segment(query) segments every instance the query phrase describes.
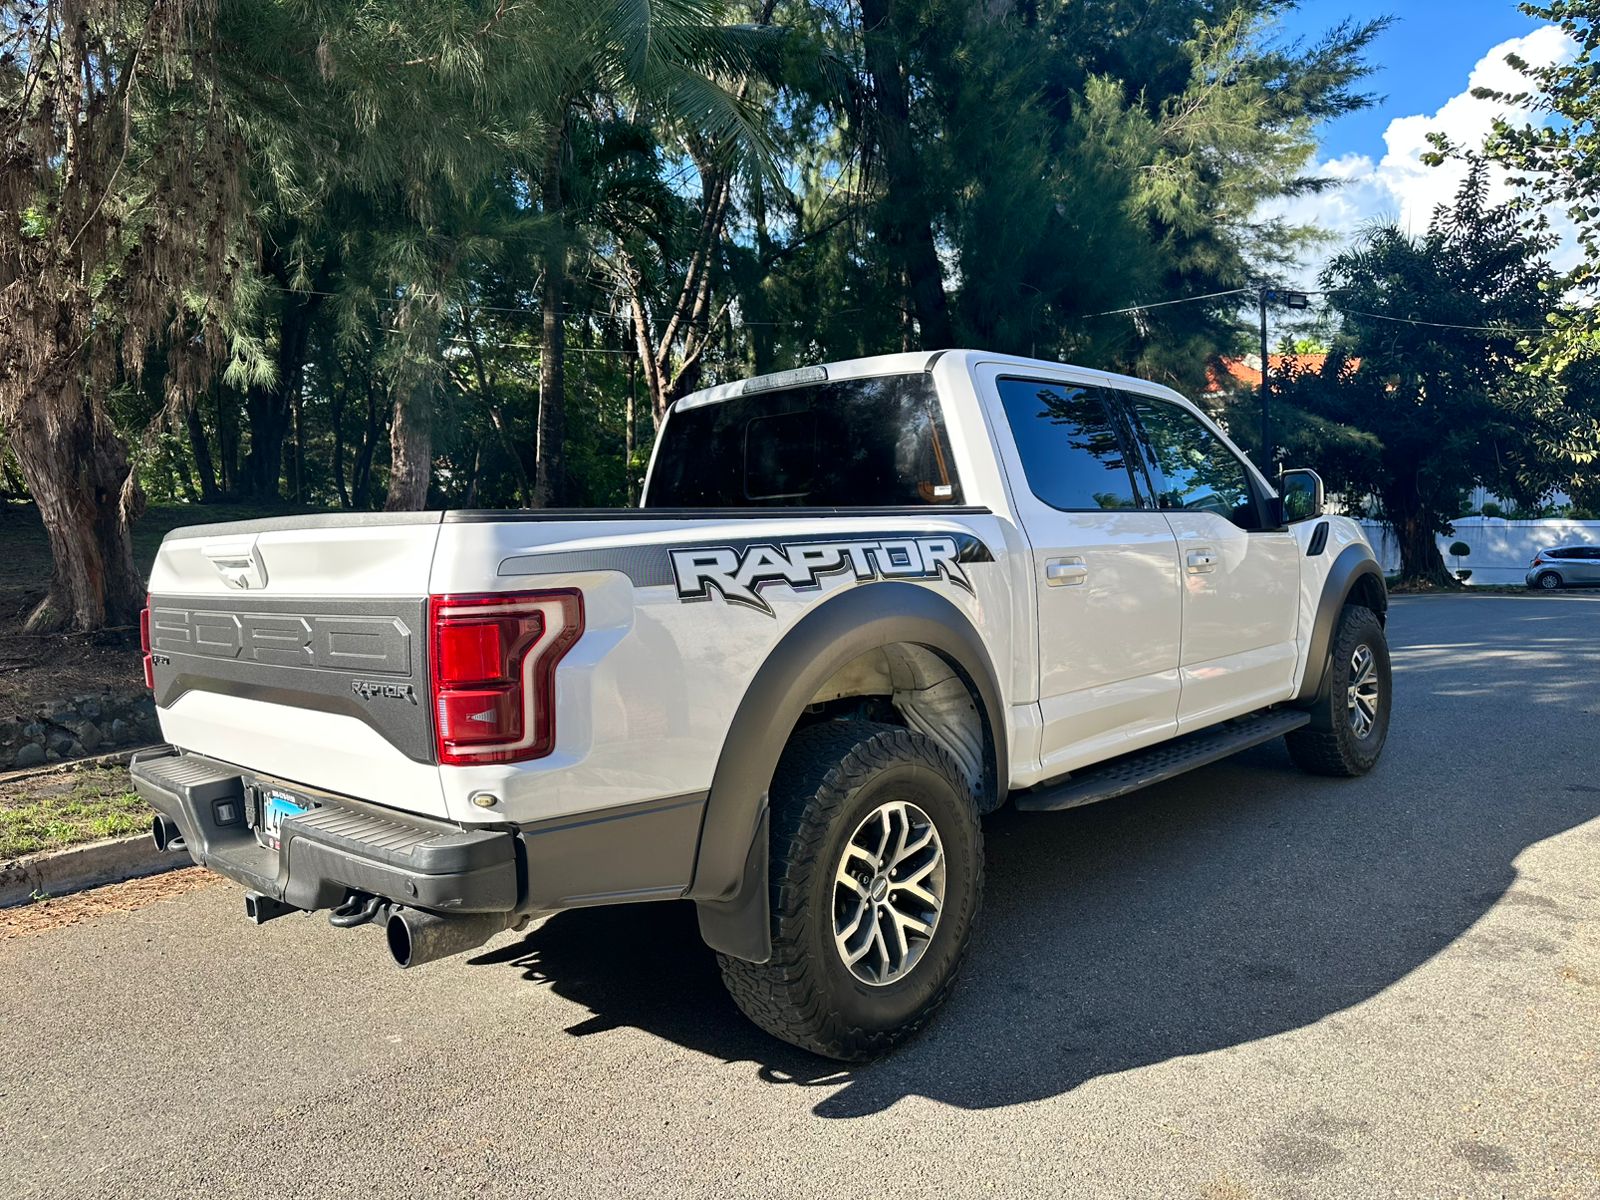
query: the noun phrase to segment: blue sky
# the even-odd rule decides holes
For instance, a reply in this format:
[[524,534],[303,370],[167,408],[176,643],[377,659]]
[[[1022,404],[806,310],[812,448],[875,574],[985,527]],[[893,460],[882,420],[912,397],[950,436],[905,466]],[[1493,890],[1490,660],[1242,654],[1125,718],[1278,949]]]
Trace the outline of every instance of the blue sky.
[[[1557,27],[1525,18],[1512,0],[1304,0],[1300,9],[1283,20],[1278,37],[1313,39],[1345,18],[1370,19],[1392,13],[1397,19],[1372,47],[1369,56],[1378,69],[1365,88],[1383,98],[1372,108],[1330,124],[1319,131],[1321,145],[1307,172],[1325,177],[1337,185],[1320,194],[1267,205],[1262,213],[1317,227],[1330,236],[1297,274],[1296,282],[1309,285],[1325,260],[1375,222],[1395,221],[1413,233],[1423,232],[1436,206],[1449,201],[1466,170],[1459,160],[1434,169],[1422,163],[1431,132],[1442,132],[1460,147],[1479,148],[1498,117],[1520,122],[1530,115],[1470,95],[1475,86],[1515,92],[1525,81],[1503,61],[1509,50],[1538,65],[1570,58],[1574,46]],[[1579,255],[1571,224],[1562,213],[1551,213],[1553,228],[1560,240],[1552,256],[1559,268],[1574,266]],[[1493,199],[1506,199],[1512,193],[1498,173],[1493,179]]]
[[1325,155],[1382,152],[1384,131],[1392,117],[1434,112],[1461,90],[1475,64],[1492,46],[1537,30],[1539,23],[1523,15],[1512,0],[1305,0],[1300,9],[1282,22],[1284,35],[1312,39],[1346,17],[1368,20],[1388,15],[1396,20],[1375,44],[1370,57],[1381,67],[1367,88],[1385,97],[1376,107],[1328,125],[1323,132]]

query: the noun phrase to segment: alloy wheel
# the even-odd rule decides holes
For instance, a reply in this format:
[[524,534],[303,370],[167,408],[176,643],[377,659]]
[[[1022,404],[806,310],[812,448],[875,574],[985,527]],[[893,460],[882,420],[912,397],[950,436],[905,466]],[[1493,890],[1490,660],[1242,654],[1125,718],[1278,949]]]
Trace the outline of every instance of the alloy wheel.
[[1363,643],[1355,649],[1350,662],[1350,681],[1347,691],[1347,709],[1351,727],[1358,738],[1366,738],[1375,726],[1382,701],[1375,657],[1371,648]]
[[875,808],[858,826],[846,845],[834,876],[834,941],[842,961],[856,979],[873,986],[885,986],[901,979],[920,961],[936,930],[945,900],[945,861],[941,838],[931,818],[917,805],[904,801],[889,801]]

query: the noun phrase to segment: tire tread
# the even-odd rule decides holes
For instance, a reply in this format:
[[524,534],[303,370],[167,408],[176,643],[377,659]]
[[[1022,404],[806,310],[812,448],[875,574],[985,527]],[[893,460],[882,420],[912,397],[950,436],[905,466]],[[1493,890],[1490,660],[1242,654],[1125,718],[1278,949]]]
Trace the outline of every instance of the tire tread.
[[[1284,736],[1292,762],[1306,773],[1337,778],[1354,778],[1369,772],[1377,759],[1368,762],[1358,755],[1341,707],[1335,703],[1336,697],[1330,695],[1319,702],[1331,706],[1330,728],[1303,727]],[[1364,606],[1352,604],[1343,608],[1330,653],[1330,665],[1348,661],[1361,639],[1374,639],[1383,644],[1383,630],[1376,614]],[[1392,707],[1392,690],[1385,703]]]
[[[815,870],[828,870],[820,853],[837,818],[852,795],[882,769],[914,760],[950,781],[971,805],[975,828],[978,805],[962,772],[951,756],[929,737],[897,726],[864,721],[836,721],[812,726],[796,734],[780,759],[771,790],[773,947],[770,961],[760,964],[718,954],[722,981],[738,1007],[753,1022],[776,1037],[829,1058],[856,1062],[878,1056],[917,1032],[951,992],[959,970],[954,968],[910,1020],[891,1030],[871,1030],[847,1023],[829,1007],[806,949],[812,915],[805,904]],[[982,834],[977,835],[977,875],[954,961],[958,968],[972,931],[982,890]]]

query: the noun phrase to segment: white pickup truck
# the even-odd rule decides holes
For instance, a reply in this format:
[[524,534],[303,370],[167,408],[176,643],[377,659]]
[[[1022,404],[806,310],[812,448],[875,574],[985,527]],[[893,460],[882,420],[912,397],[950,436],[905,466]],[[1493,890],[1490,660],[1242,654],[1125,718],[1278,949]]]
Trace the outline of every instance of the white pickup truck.
[[980,819],[1003,805],[1055,811],[1119,795],[1281,735],[1304,769],[1349,777],[1371,770],[1385,742],[1391,703],[1384,578],[1357,524],[1325,513],[1315,474],[1286,471],[1276,491],[1208,417],[1163,386],[1084,369],[969,350],[873,357],[720,385],[677,402],[661,429],[640,509],[346,514],[183,528],[166,537],[150,580],[145,668],[169,746],[135,760],[136,787],[157,808],[156,840],[243,884],[252,920],[327,908],[336,927],[379,922],[401,967],[470,949],[541,914],[582,905],[689,899],[741,1010],[779,1038],[841,1060],[874,1056],[919,1028],[950,990],[979,906],[983,869]]

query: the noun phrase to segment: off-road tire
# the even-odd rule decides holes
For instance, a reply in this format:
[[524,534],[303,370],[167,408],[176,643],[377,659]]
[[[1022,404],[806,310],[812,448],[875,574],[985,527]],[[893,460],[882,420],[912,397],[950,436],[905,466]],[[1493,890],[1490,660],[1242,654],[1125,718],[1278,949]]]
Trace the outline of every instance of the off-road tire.
[[[1386,740],[1392,703],[1392,679],[1390,657],[1383,625],[1373,611],[1361,605],[1347,605],[1341,612],[1330,653],[1327,685],[1312,708],[1312,724],[1285,735],[1290,755],[1297,766],[1311,774],[1347,778],[1365,775],[1376,765]],[[1379,686],[1380,706],[1368,736],[1358,737],[1350,719],[1347,699],[1353,657],[1363,644],[1372,650]]]
[[[977,797],[957,762],[930,737],[899,727],[862,721],[815,724],[793,736],[778,765],[771,790],[770,877],[774,951],[763,965],[719,954],[723,981],[741,1011],[761,1028],[787,1042],[830,1058],[855,1062],[879,1056],[918,1031],[951,992],[978,913],[982,893],[983,853]],[[944,848],[945,902],[925,950],[902,978],[879,987],[861,982],[847,968],[834,943],[834,875],[846,844],[866,816],[890,798],[911,801],[931,819]]]

